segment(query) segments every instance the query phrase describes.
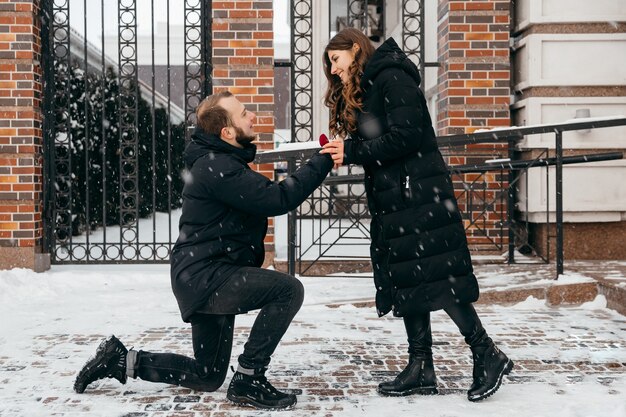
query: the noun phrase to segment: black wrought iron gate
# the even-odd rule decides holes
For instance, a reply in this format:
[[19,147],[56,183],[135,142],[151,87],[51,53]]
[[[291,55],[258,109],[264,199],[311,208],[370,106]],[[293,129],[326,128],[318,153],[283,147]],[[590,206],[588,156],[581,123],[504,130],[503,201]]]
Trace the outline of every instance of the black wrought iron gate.
[[[344,271],[361,269],[363,260],[369,266],[369,231],[370,217],[367,207],[361,167],[341,167],[338,176],[332,176],[306,201],[288,217],[288,271],[303,274],[318,274],[337,269],[336,263],[342,262]],[[293,73],[291,97],[292,107],[292,142],[317,141],[312,132],[327,130],[323,126],[314,130],[313,93],[313,80],[312,71],[317,71],[313,57],[314,7],[313,0],[292,0],[292,35],[291,64]],[[346,27],[354,27],[363,31],[377,45],[386,39],[385,15],[387,4],[384,0],[329,0],[330,17],[336,16],[335,20],[330,21],[330,32],[338,31]],[[415,62],[423,75],[426,67],[435,66],[439,64],[426,62],[424,43],[424,0],[403,0],[396,6],[400,9],[402,33],[400,43],[403,49]],[[290,162],[293,170],[296,164],[295,160]]]
[[[177,219],[173,214],[181,204],[184,137],[193,123],[194,110],[202,98],[211,92],[211,0],[42,0],[44,77],[45,81],[45,247],[54,263],[167,262],[177,234]],[[290,244],[298,249],[298,260],[309,258],[313,263],[338,251],[341,258],[351,258],[349,247],[368,246],[368,219],[362,183],[343,179],[322,188],[289,219],[291,231],[299,230],[297,243],[292,232]],[[314,0],[291,0],[291,128],[293,141],[313,141],[313,71],[317,71],[313,58]],[[408,55],[413,57],[422,71],[436,63],[425,63],[423,40],[423,0],[404,0],[400,3],[402,19],[402,46]],[[346,0],[345,24],[366,30],[372,37],[385,35],[384,18],[372,21],[369,11],[371,6],[380,7],[384,17],[384,0]],[[368,259],[367,250],[355,257]],[[178,36],[172,32],[177,28],[182,28]],[[348,175],[358,175],[359,171],[348,171]]]
[[[194,110],[202,98],[211,93],[211,0],[98,0],[42,0],[42,13],[44,32],[42,53],[45,71],[45,206],[46,225],[45,244],[53,263],[167,262],[177,231],[177,219],[172,217],[172,211],[181,206],[182,170],[182,153],[187,127],[193,124]],[[179,21],[171,21],[172,16],[180,16]]]

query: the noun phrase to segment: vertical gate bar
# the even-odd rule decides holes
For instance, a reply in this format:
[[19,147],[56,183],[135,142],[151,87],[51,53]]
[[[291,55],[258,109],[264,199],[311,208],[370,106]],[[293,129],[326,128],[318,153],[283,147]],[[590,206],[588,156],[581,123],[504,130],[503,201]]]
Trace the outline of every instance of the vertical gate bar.
[[356,0],[347,0],[347,22],[346,22],[348,27],[354,27],[354,21],[358,19],[354,15],[352,8],[352,3]]
[[101,118],[101,137],[102,167],[102,209],[103,213],[102,218],[103,242],[103,261],[106,261],[107,255],[107,241],[106,237],[107,227],[107,190],[106,183],[107,161],[106,157],[107,145],[106,122],[106,100],[107,80],[106,73],[105,58],[104,11],[104,0],[101,0],[101,50],[102,72],[102,90],[101,95],[102,99]]
[[[290,93],[291,99],[291,135],[290,142],[296,142],[296,121],[295,117],[297,112],[296,107],[296,94],[295,89],[296,85],[295,81],[296,75],[295,53],[296,43],[296,29],[295,25],[296,3],[297,0],[290,0],[291,7],[290,20],[292,30],[291,39],[290,57],[291,65],[290,79],[291,83]],[[288,230],[287,229],[288,251],[287,257],[288,263],[288,274],[294,276],[295,274],[295,261],[296,257],[295,253],[297,218],[297,209],[287,212]],[[293,170],[291,159],[287,164],[287,175],[290,175]]]
[[[316,234],[316,228],[318,225],[318,219],[316,218],[316,214],[315,207],[317,203],[318,197],[312,194],[309,200],[310,204],[310,207],[307,207],[307,213],[310,218],[309,222],[310,224],[310,230],[313,238]],[[318,257],[321,251],[320,245],[316,244]],[[315,250],[310,253],[316,254]],[[305,233],[300,233],[301,236]],[[307,268],[308,270],[308,265]]]
[[557,275],[556,279],[563,274],[564,270],[563,245],[563,159],[562,136],[562,130],[556,130],[556,167],[555,171],[556,175],[556,244],[557,248],[556,259]]
[[[524,196],[524,201],[526,201],[526,205],[523,212],[528,213],[528,209],[530,194],[528,187],[529,178],[528,172],[530,171],[529,167],[524,168],[525,173],[524,178],[525,179],[524,184],[525,191]],[[530,221],[528,214],[526,214],[524,222],[524,229],[526,233],[527,244],[530,239]],[[546,193],[550,191],[546,187]],[[548,168],[546,166],[546,171]]]
[[[350,209],[352,202],[352,197],[356,195],[352,189],[352,184],[349,184],[345,187],[347,188],[346,199],[346,205],[348,209],[347,215],[351,217],[356,213],[352,213]],[[342,227],[343,226],[342,219],[337,215],[338,219],[337,223],[339,227],[338,228],[339,236],[341,236],[343,230]],[[329,212],[330,221],[332,222],[332,215],[335,213]],[[329,192],[333,189],[329,186]],[[337,190],[339,190],[339,185],[337,185]]]
[[167,168],[168,178],[167,176],[168,184],[168,257],[171,252],[172,246],[172,180],[173,176],[171,164],[171,82],[170,57],[170,0],[166,0],[167,16],[167,29],[166,33],[167,41],[167,92]]
[[68,174],[66,178],[69,183],[68,207],[69,225],[69,259],[73,260],[74,255],[73,248],[73,224],[72,220],[73,206],[73,197],[74,189],[71,174],[73,170],[72,158],[73,138],[71,126],[71,112],[69,108],[71,99],[71,80],[69,76],[71,72],[71,45],[70,38],[71,34],[70,17],[70,1],[67,0],[67,9],[68,13],[67,20],[67,63],[68,77],[66,81],[66,97],[68,100],[66,111],[65,125],[65,129],[67,133],[68,147]]
[[419,42],[420,46],[419,57],[420,62],[419,69],[423,80],[425,80],[426,75],[425,72],[425,48],[424,44],[425,34],[425,4],[424,0],[420,0],[419,9]]
[[[312,140],[313,132],[313,75],[312,71],[313,37],[313,18],[312,13],[313,7],[312,0],[291,0],[291,12],[290,16],[292,32],[290,58],[292,65],[291,80],[291,137],[291,142],[304,142]],[[288,253],[289,273],[293,275],[295,271],[295,249],[297,229],[297,216],[300,209],[296,209],[288,213],[288,236],[289,246]],[[290,173],[295,169],[295,161],[289,164]]]
[[135,246],[135,260],[139,249],[138,204],[138,176],[137,172],[138,156],[138,131],[137,127],[138,119],[138,103],[139,99],[137,53],[137,25],[136,0],[126,0],[127,6],[122,6],[122,0],[118,0],[118,15],[119,25],[118,38],[119,50],[118,54],[119,78],[119,126],[120,158],[120,249],[121,259],[128,259],[125,253],[127,248]]
[[[358,28],[368,36],[369,25],[367,0],[347,0],[347,26]],[[341,204],[347,215],[356,217],[356,224],[360,221],[358,213],[354,213],[351,208],[353,201],[357,200],[357,196],[353,186],[350,184],[346,185],[347,191],[345,195],[341,193],[335,194],[331,185],[328,189],[330,201],[334,200],[336,204]],[[329,220],[329,226],[332,222],[333,227],[337,229],[338,236],[343,236],[343,234],[353,226],[345,226],[340,217],[336,222]],[[317,241],[318,254],[326,253],[330,249],[324,249],[324,243],[322,239],[317,240],[313,237],[312,242]],[[332,219],[333,211],[330,206],[327,215],[327,219]],[[323,210],[318,213],[320,216],[319,224],[321,233]],[[348,175],[352,175],[355,167],[349,165],[348,170]],[[383,9],[386,2],[382,2]],[[383,16],[385,15],[383,10]]]
[[139,70],[137,48],[137,0],[134,0],[134,75],[133,79],[134,85],[134,117],[135,115],[133,126],[135,136],[134,137],[134,157],[132,160],[134,168],[134,174],[133,178],[135,194],[135,199],[134,214],[133,218],[135,227],[134,233],[136,250],[135,255],[135,259],[139,259],[140,243],[139,235],[140,231],[139,216],[139,203],[140,199],[139,192],[139,168],[138,164],[139,138],[139,102],[141,98],[139,83]]
[[[551,250],[550,239],[550,177],[549,173],[550,171],[549,167],[545,167],[546,171],[546,214],[545,212],[546,240],[547,254],[546,258],[548,263],[550,262],[550,254]],[[549,156],[549,150],[546,150],[546,156]]]
[[[320,193],[319,197],[315,197],[313,201],[312,210],[311,210],[315,220],[318,225],[319,233],[321,236],[324,225],[323,223],[324,221],[323,217],[322,196],[322,190],[320,186]],[[323,251],[321,238],[318,253],[318,259],[322,255]],[[319,212],[316,213],[316,207],[319,207]],[[312,228],[314,233],[315,233],[315,228]]]
[[[473,205],[474,185],[475,184],[469,184],[469,186],[467,190],[467,195],[466,195],[468,207],[467,206],[468,220],[468,228],[465,230],[469,230],[469,226],[470,227],[474,225]],[[466,184],[465,181],[464,177],[461,173],[461,177],[464,184]]]
[[152,174],[152,219],[153,229],[152,233],[153,237],[152,258],[155,258],[156,242],[156,191],[157,183],[156,178],[157,174],[156,159],[156,100],[155,65],[155,49],[154,32],[155,28],[154,23],[154,0],[151,0],[151,69],[152,75],[151,79],[152,97],[151,109],[152,125]]
[[[329,11],[328,16],[328,25],[329,31],[330,33],[333,29],[332,14],[332,1],[328,0],[329,5],[328,8]],[[290,0],[291,10],[290,16],[294,15],[293,14],[293,8],[294,10],[293,0]],[[291,40],[293,43],[293,34],[292,32]],[[336,25],[336,22],[333,23]],[[291,19],[292,21],[293,23],[293,19]],[[293,28],[293,24],[291,27]],[[293,64],[293,60],[291,63]]]
[[202,15],[203,19],[202,30],[203,28],[202,44],[203,78],[203,91],[202,98],[212,94],[212,0],[203,0],[203,4]]
[[[296,252],[297,220],[295,210],[288,211],[288,274],[294,276],[295,274]],[[288,175],[292,175],[295,170],[295,160],[289,158],[288,163]]]
[[41,32],[44,91],[43,109],[44,115],[42,126],[43,132],[43,150],[44,154],[43,163],[44,180],[43,209],[44,216],[43,220],[44,230],[42,241],[44,253],[48,253],[53,260],[53,244],[55,224],[55,220],[52,214],[55,193],[54,182],[54,144],[55,132],[53,119],[54,115],[53,106],[53,100],[55,91],[54,64],[52,42],[53,9],[51,0],[43,0],[41,10]]
[[[510,264],[515,263],[515,236],[513,227],[514,219],[514,208],[516,197],[516,195],[514,186],[515,176],[517,172],[511,169],[508,172],[507,214],[508,236],[508,258],[507,263]],[[514,155],[514,148],[515,142],[513,139],[509,139],[508,144],[508,156],[509,160],[513,161]]]
[[67,158],[67,173],[66,180],[69,184],[68,189],[68,209],[67,214],[69,218],[69,260],[73,260],[74,256],[72,212],[73,214],[73,195],[74,189],[71,174],[73,172],[72,157],[72,147],[73,137],[71,127],[71,112],[69,108],[71,100],[71,81],[70,77],[71,71],[71,44],[70,39],[71,35],[70,16],[70,0],[67,0],[66,5],[67,3],[67,50],[66,48],[67,58],[66,64],[67,66],[67,73],[68,77],[66,78],[65,95],[68,101],[65,109],[66,113],[64,121],[65,123],[65,130],[67,134],[67,143],[68,147]]
[[83,76],[84,82],[84,138],[85,166],[85,198],[84,202],[85,206],[85,226],[86,242],[85,253],[86,261],[89,261],[90,245],[90,224],[89,213],[90,209],[89,200],[90,196],[89,189],[89,127],[90,123],[89,114],[89,97],[88,60],[87,37],[87,0],[84,0],[84,17],[83,21],[84,25],[84,72]]
[[482,227],[485,232],[485,235],[488,236],[487,233],[487,224],[486,219],[484,215],[484,211],[485,211],[489,204],[488,202],[487,179],[485,174],[483,171],[482,176],[483,176],[482,189],[482,207],[480,215],[481,217]]
[[124,237],[124,231],[123,224],[124,220],[123,211],[123,188],[124,184],[123,177],[123,154],[124,150],[122,138],[123,138],[123,123],[122,101],[123,83],[121,47],[121,38],[120,34],[122,30],[121,19],[120,15],[121,11],[121,0],[117,0],[118,4],[118,82],[119,86],[118,103],[118,147],[119,151],[118,172],[118,188],[117,193],[119,197],[118,211],[119,219],[118,223],[120,228],[119,233],[119,259],[123,259],[124,247],[123,241]]
[[185,0],[183,4],[184,26],[184,39],[183,43],[184,55],[184,89],[185,93],[184,98],[185,130],[185,139],[188,141],[189,137],[188,133],[192,115],[189,109],[190,105],[190,94],[188,86],[189,74],[189,64],[187,51],[189,22],[188,15],[188,2]]

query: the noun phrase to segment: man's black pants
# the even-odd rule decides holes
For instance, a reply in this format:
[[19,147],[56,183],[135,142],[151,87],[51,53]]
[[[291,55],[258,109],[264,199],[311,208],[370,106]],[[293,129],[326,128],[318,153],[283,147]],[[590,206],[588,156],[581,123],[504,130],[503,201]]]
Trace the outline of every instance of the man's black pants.
[[289,275],[276,271],[250,267],[242,267],[229,278],[209,299],[206,306],[191,318],[194,359],[181,355],[166,353],[137,352],[135,367],[135,376],[147,381],[168,383],[182,386],[201,391],[215,391],[222,385],[225,379],[232,350],[235,315],[258,309],[260,309],[242,353],[237,360],[243,368],[256,369],[267,367],[274,351],[302,304],[304,295],[304,289],[300,281]]

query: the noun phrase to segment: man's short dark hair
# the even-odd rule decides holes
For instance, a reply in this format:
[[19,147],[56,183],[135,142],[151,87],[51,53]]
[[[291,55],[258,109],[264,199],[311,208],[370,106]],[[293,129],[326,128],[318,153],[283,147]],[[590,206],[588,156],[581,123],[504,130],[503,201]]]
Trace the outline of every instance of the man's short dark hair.
[[227,110],[217,103],[223,98],[231,97],[234,95],[229,91],[225,90],[211,95],[205,98],[197,107],[196,112],[197,126],[202,129],[205,133],[212,134],[219,136],[223,128],[232,126],[232,122]]

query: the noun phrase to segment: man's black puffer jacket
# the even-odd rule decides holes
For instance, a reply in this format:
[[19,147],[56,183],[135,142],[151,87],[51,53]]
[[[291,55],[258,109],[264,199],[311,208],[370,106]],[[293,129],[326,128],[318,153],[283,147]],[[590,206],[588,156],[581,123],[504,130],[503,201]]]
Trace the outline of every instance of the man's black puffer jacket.
[[379,316],[393,310],[394,315],[405,316],[421,312],[438,310],[454,303],[476,302],[479,294],[477,281],[474,275],[462,221],[457,205],[448,169],[438,149],[432,123],[423,94],[419,88],[420,76],[416,67],[400,49],[392,38],[379,47],[367,63],[361,80],[363,109],[357,116],[357,132],[345,142],[345,163],[363,165],[369,208],[373,218],[371,228],[372,245],[371,252],[377,295],[376,299]]
[[268,224],[267,217],[281,215],[298,207],[323,181],[334,165],[329,155],[316,154],[292,175],[280,183],[274,182],[247,166],[255,158],[256,146],[249,144],[242,149],[232,146],[218,137],[196,129],[183,154],[188,172],[183,190],[183,204],[179,227],[179,236],[171,255],[171,284],[184,320],[188,322],[190,317],[227,278],[234,269],[245,266],[260,267],[265,259],[264,242]]

